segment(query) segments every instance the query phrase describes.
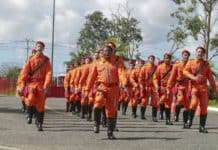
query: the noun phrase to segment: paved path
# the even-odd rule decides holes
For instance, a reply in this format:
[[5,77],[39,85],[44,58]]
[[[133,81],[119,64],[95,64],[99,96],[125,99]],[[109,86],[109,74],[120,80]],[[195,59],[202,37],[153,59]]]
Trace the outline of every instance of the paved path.
[[92,126],[93,122],[88,122],[76,116],[72,116],[71,113],[64,113],[65,103],[64,99],[59,99],[51,98],[47,100],[47,108],[45,117],[44,132],[38,132],[36,129],[34,124],[28,126],[25,122],[25,116],[19,111],[20,101],[15,97],[0,97],[0,150],[119,150],[186,150],[218,150],[218,112],[209,112],[207,124],[209,134],[202,134],[198,132],[198,127],[199,119],[197,116],[192,129],[188,130],[182,129],[182,122],[176,123],[172,126],[166,126],[164,121],[160,121],[156,123],[151,122],[151,118],[150,116],[151,112],[149,109],[146,113],[147,120],[143,121],[138,118],[133,120],[130,115],[124,116],[118,115],[118,127],[120,131],[115,133],[117,140],[107,140],[106,135],[106,128],[101,128],[101,132],[95,135],[92,131]]

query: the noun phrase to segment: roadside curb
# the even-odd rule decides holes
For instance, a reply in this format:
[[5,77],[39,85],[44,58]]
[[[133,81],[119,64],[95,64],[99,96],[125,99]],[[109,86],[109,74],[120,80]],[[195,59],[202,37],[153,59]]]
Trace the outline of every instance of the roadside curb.
[[216,107],[208,107],[208,108],[209,111],[213,111],[218,112],[218,108]]

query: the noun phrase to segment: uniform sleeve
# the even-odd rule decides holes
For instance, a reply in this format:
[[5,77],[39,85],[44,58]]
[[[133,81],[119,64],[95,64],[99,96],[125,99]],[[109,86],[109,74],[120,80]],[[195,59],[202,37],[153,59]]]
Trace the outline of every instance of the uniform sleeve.
[[131,72],[130,77],[130,83],[134,86],[138,84],[135,82],[136,70],[135,69]]
[[95,67],[94,65],[89,73],[88,77],[87,78],[85,90],[87,91],[91,91],[90,90],[93,86],[97,78],[98,73],[97,72],[97,65],[95,65]]
[[78,87],[79,86],[79,82],[81,75],[81,68],[78,68],[78,69],[75,76],[74,83],[75,87]]
[[144,67],[143,67],[140,72],[139,75],[139,79],[138,79],[140,84],[143,84],[145,80],[145,72],[146,68]]
[[64,88],[68,88],[70,83],[70,75],[71,77],[70,71],[66,73],[68,74],[65,75],[64,82]]
[[208,63],[207,68],[207,76],[212,89],[214,90],[212,91],[216,91],[217,90],[216,83],[215,81],[210,67]]
[[160,73],[160,66],[158,66],[156,72],[154,73],[153,82],[155,88],[158,89],[159,87]]
[[173,68],[171,73],[170,74],[169,80],[167,82],[167,88],[169,89],[173,88],[173,87],[175,84],[177,76],[178,68],[178,66],[177,65],[173,65]]
[[46,67],[45,77],[44,88],[46,88],[50,87],[52,82],[51,71],[52,71],[50,61],[47,62],[45,67]]
[[30,63],[29,59],[24,66],[20,74],[20,86],[24,86],[24,85],[26,82],[29,76],[29,72],[31,71]]
[[86,67],[82,70],[81,75],[79,82],[79,87],[81,87],[85,85],[86,80],[89,73],[89,67]]
[[118,74],[120,84],[123,86],[126,86],[127,84],[127,78],[126,74],[125,67],[124,63],[122,59],[119,59],[118,72],[119,76]]
[[188,62],[185,67],[183,71],[183,74],[187,77],[191,79],[192,79],[194,75],[191,73],[191,66],[193,65],[191,61],[188,61]]

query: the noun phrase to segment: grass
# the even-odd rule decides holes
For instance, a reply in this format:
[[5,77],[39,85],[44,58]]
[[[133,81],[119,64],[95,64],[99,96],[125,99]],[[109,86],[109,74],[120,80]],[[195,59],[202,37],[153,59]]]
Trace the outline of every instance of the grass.
[[209,100],[209,106],[216,107],[218,108],[218,102],[215,100]]

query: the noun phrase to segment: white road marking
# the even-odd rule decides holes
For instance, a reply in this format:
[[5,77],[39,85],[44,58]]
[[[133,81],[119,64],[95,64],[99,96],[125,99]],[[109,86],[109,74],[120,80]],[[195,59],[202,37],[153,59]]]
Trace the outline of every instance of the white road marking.
[[7,150],[22,150],[15,147],[12,147],[0,145],[0,149]]

